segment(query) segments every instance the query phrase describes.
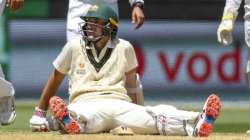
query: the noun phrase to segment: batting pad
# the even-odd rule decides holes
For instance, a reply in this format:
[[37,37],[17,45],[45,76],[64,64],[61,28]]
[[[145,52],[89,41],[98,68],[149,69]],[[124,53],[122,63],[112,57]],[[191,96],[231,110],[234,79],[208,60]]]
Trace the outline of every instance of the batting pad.
[[3,97],[10,96],[14,96],[15,92],[12,84],[4,79],[5,78],[0,77],[0,98]]

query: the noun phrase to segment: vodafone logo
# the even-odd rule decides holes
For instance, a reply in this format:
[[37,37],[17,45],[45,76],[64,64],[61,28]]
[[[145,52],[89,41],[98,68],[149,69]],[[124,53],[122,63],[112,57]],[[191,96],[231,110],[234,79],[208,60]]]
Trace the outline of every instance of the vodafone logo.
[[[245,68],[247,56],[243,53],[242,48],[239,44],[234,47],[228,48],[225,50],[218,48],[205,48],[201,50],[193,48],[185,50],[180,50],[173,48],[153,48],[143,47],[138,43],[133,43],[137,57],[139,65],[138,72],[143,79],[149,79],[153,82],[161,84],[171,84],[168,86],[180,85],[184,83],[187,85],[214,85],[218,84],[220,85],[235,84],[237,85],[246,83],[245,74]],[[245,58],[244,63],[242,58]]]

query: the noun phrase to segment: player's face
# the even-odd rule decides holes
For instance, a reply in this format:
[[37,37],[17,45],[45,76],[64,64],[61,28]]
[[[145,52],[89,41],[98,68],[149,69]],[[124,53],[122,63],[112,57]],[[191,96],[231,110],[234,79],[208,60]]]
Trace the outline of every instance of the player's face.
[[107,34],[108,30],[107,32],[104,27],[107,23],[104,21],[99,19],[93,18],[89,18],[86,24],[85,28],[86,32],[85,32],[88,37],[91,38],[97,38],[101,36],[102,36],[102,38],[108,35]]

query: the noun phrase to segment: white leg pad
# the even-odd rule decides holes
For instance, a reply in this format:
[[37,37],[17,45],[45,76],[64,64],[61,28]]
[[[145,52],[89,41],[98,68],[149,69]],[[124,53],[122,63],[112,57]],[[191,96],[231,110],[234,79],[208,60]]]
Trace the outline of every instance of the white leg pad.
[[3,77],[0,77],[0,98],[3,97],[10,96],[14,96],[15,92],[15,91],[12,84],[4,79]]

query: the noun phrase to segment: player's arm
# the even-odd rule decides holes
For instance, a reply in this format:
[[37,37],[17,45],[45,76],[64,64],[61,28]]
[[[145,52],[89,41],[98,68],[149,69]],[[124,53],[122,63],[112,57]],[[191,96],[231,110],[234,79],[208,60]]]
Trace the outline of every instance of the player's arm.
[[144,15],[144,10],[143,12],[144,5],[144,1],[142,0],[129,0],[130,3],[132,7],[132,14],[131,12],[132,23],[136,24],[135,30],[136,29],[137,29],[141,27],[143,25],[145,16]]
[[65,76],[66,75],[60,72],[55,69],[50,76],[46,85],[44,88],[44,89],[40,98],[39,104],[38,107],[42,110],[47,110],[49,105],[49,101],[51,97],[55,95],[57,91]]
[[137,93],[136,90],[136,69],[137,68],[133,69],[130,71],[126,73],[126,79],[125,88],[126,86],[128,96],[131,98],[133,103],[138,104],[136,93]]
[[125,67],[126,77],[125,87],[129,96],[130,96],[134,104],[135,103],[141,105],[145,104],[144,103],[144,100],[143,95],[142,86],[140,82],[139,76],[136,71],[138,66],[138,64],[135,52],[133,47],[130,43],[128,44],[123,44],[126,46],[125,55],[127,63],[127,66]]
[[18,10],[22,8],[24,3],[24,0],[8,0],[7,3],[7,7],[9,7],[9,9],[14,11]]
[[30,126],[33,132],[34,131],[45,131],[43,132],[49,131],[49,125],[46,116],[46,110],[48,109],[49,103],[50,98],[55,95],[57,91],[65,76],[65,75],[61,73],[55,69],[50,76],[46,85],[44,88],[44,89],[40,98],[39,104],[38,105],[35,109],[34,113],[31,119],[30,120]]
[[135,69],[131,70],[132,71],[126,73],[126,79],[125,88],[126,86],[128,96],[131,98],[133,103],[140,105],[144,105],[144,96],[142,87],[139,77],[138,72],[137,74],[136,69]]
[[226,4],[225,5],[223,14],[221,22],[218,28],[217,33],[218,42],[222,44],[223,45],[228,45],[232,43],[232,33],[234,25],[234,23],[236,19],[238,14],[238,10],[242,1],[243,0],[226,0]]
[[38,105],[35,109],[34,113],[31,119],[30,120],[30,127],[31,127],[33,131],[48,131],[49,126],[46,117],[46,110],[48,109],[49,103],[50,98],[55,95],[66,74],[67,74],[70,69],[72,57],[72,47],[71,47],[68,42],[64,47],[61,52],[57,57],[53,63],[55,69],[54,70],[50,76],[46,85],[43,91]]
[[55,95],[59,87],[65,76],[68,72],[70,69],[72,57],[72,48],[69,42],[63,48],[61,52],[57,57],[53,63],[55,69],[54,70],[50,76],[48,81],[42,93],[39,103],[38,107],[43,110],[47,110],[48,109],[49,101],[50,98]]

